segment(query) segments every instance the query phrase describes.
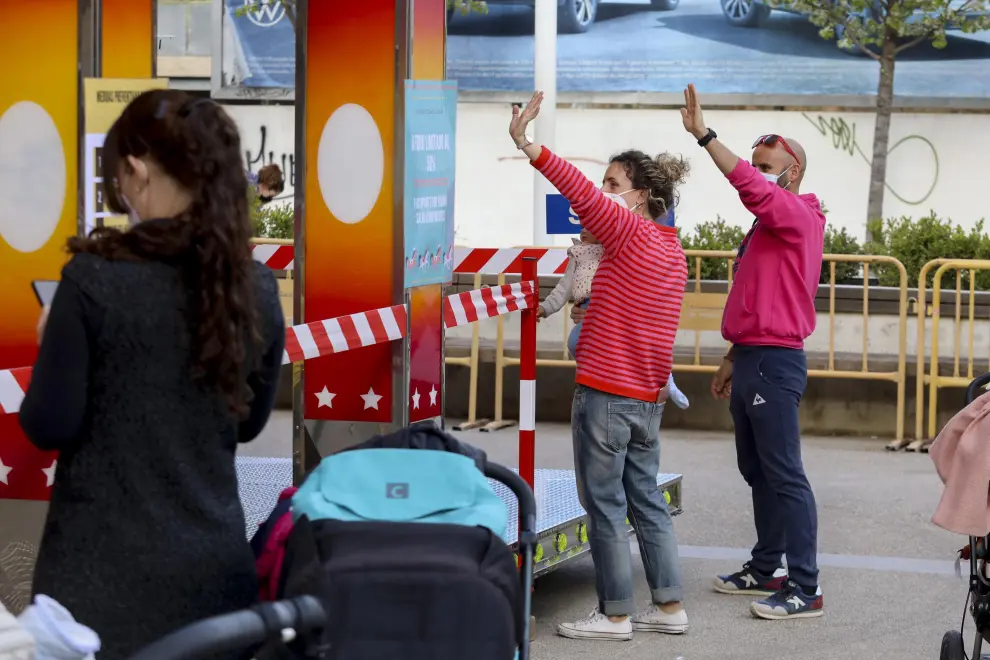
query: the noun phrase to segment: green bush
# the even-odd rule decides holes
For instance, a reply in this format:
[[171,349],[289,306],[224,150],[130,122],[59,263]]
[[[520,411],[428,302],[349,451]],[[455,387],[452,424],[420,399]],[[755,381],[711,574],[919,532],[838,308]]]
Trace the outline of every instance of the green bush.
[[[852,255],[861,254],[861,247],[856,238],[848,234],[845,228],[837,230],[832,225],[827,225],[825,231],[823,253],[828,254]],[[854,262],[835,262],[835,283],[846,282],[860,276],[861,264]],[[830,283],[831,263],[826,261],[822,265],[820,283],[826,284]]]
[[294,235],[294,211],[292,205],[288,203],[262,205],[256,195],[253,195],[250,201],[250,208],[252,223],[254,230],[254,236],[260,238],[283,239],[292,239]]
[[[936,258],[947,257],[962,259],[990,259],[990,238],[985,233],[982,219],[969,232],[932,212],[918,219],[903,217],[871,222],[868,226],[873,240],[863,248],[865,253],[893,256],[902,262],[906,269],[910,288],[918,285],[917,277],[923,265]],[[881,284],[887,286],[899,286],[899,273],[895,267],[878,265],[875,269]],[[990,289],[990,271],[976,271],[976,287],[981,290]],[[942,278],[942,288],[955,288],[955,277],[953,272]],[[963,287],[969,288],[969,271],[962,271]],[[936,268],[931,268],[928,274],[926,285],[931,287]]]
[[[692,233],[680,235],[682,246],[686,250],[735,251],[745,236],[745,231],[734,225],[729,224],[720,216],[714,221],[704,222],[697,225]],[[728,261],[723,259],[701,259],[701,280],[728,280]],[[697,259],[688,257],[689,280],[696,279]]]

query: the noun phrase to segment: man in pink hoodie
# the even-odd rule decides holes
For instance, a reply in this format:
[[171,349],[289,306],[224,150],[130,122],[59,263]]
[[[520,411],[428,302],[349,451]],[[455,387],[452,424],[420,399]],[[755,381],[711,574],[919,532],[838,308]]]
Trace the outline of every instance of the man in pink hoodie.
[[[798,142],[768,134],[755,140],[751,164],[732,153],[705,124],[693,84],[685,92],[686,107],[681,111],[685,129],[693,135],[738,192],[743,205],[757,217],[740,247],[734,266],[734,278],[722,319],[722,336],[732,344],[712,380],[712,394],[717,398],[730,398],[739,470],[752,489],[757,541],[750,560],[737,572],[716,577],[713,588],[722,593],[765,596],[750,605],[753,615],[767,619],[790,619],[822,616],[823,600],[818,582],[817,553],[817,513],[815,499],[802,465],[798,410],[808,377],[803,341],[814,331],[816,319],[814,301],[821,272],[825,218],[816,195],[799,193],[808,161]],[[787,558],[787,573],[782,568],[782,554]]]

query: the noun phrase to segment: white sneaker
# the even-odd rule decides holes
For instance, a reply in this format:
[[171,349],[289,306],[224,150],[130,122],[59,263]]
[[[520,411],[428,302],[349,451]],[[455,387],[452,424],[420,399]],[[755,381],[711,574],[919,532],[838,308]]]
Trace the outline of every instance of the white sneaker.
[[602,614],[596,609],[587,618],[571,623],[564,623],[558,624],[557,631],[560,636],[573,639],[584,639],[626,641],[631,640],[633,636],[633,629],[632,622],[628,617],[620,622],[612,622],[607,616]]
[[682,609],[674,613],[666,613],[655,604],[651,604],[647,609],[631,618],[633,630],[649,632],[657,632],[669,634],[682,634],[688,631],[688,619],[686,611]]

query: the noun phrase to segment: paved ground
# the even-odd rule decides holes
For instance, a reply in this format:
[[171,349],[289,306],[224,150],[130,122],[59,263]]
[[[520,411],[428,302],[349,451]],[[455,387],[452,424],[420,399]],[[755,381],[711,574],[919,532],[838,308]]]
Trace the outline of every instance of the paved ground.
[[[871,660],[875,659],[922,660],[938,658],[941,635],[961,621],[966,585],[953,575],[952,558],[964,541],[929,524],[941,488],[927,455],[883,452],[882,442],[831,438],[807,438],[804,459],[819,502],[822,578],[827,616],[812,621],[768,622],[750,618],[747,598],[720,596],[708,589],[712,574],[739,565],[754,539],[749,494],[736,470],[733,444],[727,434],[673,431],[664,436],[662,469],[684,473],[685,513],[676,519],[692,630],[681,638],[641,634],[633,642],[574,642],[553,635],[555,622],[584,615],[594,607],[593,568],[587,558],[540,579],[534,601],[539,636],[532,650],[535,660],[574,658],[625,660],[757,660],[778,657],[790,660]],[[537,433],[537,466],[571,468],[569,429],[561,425],[540,424]],[[517,454],[515,429],[493,434],[466,432],[458,436],[487,450],[493,459],[514,466]],[[258,455],[288,455],[289,416],[280,412],[260,440],[244,449]],[[640,596],[646,600],[646,585],[639,568]]]
[[[776,11],[763,28],[734,28],[724,20],[718,0],[685,0],[672,12],[650,11],[642,6],[604,5],[599,8],[598,20],[586,34],[558,36],[558,85],[560,91],[619,91],[680,92],[688,82],[695,82],[707,93],[792,94],[874,94],[877,86],[878,65],[868,57],[847,55],[819,37],[816,28],[803,17]],[[448,77],[457,79],[463,90],[527,91],[532,89],[533,11],[522,6],[491,6],[488,15],[455,16],[450,26],[448,41]],[[947,48],[940,51],[926,45],[905,52],[898,61],[894,87],[898,95],[984,97],[990,94],[990,77],[984,74],[990,54],[990,31],[971,36],[952,31]]]

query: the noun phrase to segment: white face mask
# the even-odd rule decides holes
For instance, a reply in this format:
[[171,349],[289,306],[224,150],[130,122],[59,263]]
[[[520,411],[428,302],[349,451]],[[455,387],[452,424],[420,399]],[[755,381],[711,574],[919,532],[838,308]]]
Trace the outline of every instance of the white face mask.
[[[780,185],[779,182],[780,178],[784,176],[791,168],[789,165],[784,171],[778,174],[767,173],[765,172],[761,174],[770,182],[774,184]],[[786,188],[791,184],[788,181],[787,184],[780,187],[787,189]]]
[[623,208],[631,211],[635,211],[642,204],[640,203],[631,208],[628,205],[623,196],[631,192],[634,192],[634,189],[631,189],[619,194],[607,192],[603,192],[604,196],[611,200]]
[[133,227],[141,222],[140,217],[125,195],[121,192],[121,200],[128,210],[128,226]]

